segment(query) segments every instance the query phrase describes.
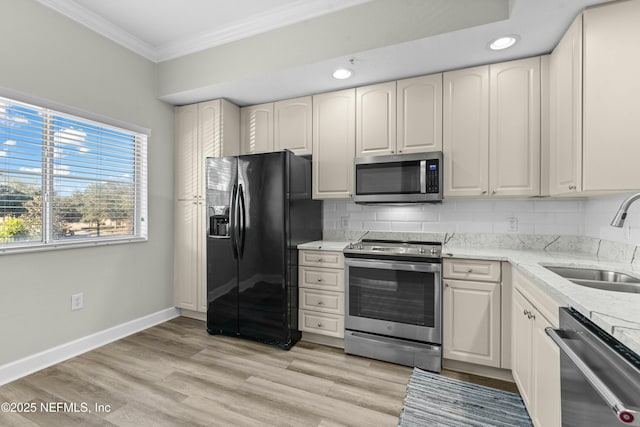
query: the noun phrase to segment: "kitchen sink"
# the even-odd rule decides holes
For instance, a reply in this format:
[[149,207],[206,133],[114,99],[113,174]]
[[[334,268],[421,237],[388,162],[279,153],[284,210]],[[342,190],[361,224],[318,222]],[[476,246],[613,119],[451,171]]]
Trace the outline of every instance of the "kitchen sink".
[[621,272],[592,268],[553,266],[542,265],[548,270],[574,283],[579,285],[603,290],[632,293],[640,293],[640,278],[635,277]]

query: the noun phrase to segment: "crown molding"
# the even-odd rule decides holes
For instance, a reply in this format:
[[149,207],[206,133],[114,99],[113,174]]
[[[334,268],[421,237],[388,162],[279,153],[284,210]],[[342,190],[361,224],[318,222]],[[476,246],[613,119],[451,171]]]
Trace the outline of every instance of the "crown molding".
[[123,29],[89,10],[79,5],[73,1],[63,0],[35,0],[40,3],[73,20],[104,36],[134,52],[154,62],[158,62],[156,50],[153,46],[132,35]]
[[370,2],[372,0],[340,0],[336,1],[318,0],[299,0],[293,3],[258,14],[253,15],[243,20],[234,22],[215,31],[204,32],[191,37],[164,44],[157,49],[158,62],[164,61],[218,46],[300,22],[351,7]]
[[263,13],[250,16],[243,20],[234,22],[217,30],[205,32],[182,39],[173,41],[156,47],[139,39],[120,27],[72,1],[68,0],[35,0],[42,4],[104,36],[140,55],[154,62],[161,62],[235,41],[279,28],[372,1],[368,0],[299,0],[295,2]]

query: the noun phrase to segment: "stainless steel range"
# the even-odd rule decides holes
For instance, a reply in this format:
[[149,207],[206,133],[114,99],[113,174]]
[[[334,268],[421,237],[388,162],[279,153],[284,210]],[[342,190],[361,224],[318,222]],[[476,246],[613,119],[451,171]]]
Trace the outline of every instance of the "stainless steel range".
[[344,249],[346,294],[345,299],[345,352],[437,372],[441,371],[442,313],[441,244],[437,242],[404,242],[381,240],[363,240]]

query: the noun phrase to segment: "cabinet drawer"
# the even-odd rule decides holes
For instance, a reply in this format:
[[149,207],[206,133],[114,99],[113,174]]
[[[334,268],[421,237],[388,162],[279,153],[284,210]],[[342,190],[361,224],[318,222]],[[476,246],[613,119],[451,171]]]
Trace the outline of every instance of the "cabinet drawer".
[[488,261],[465,259],[443,259],[443,277],[445,278],[469,280],[499,282],[501,279],[501,263],[498,261]]
[[344,314],[344,295],[343,293],[304,288],[300,288],[300,309],[311,310],[315,310],[330,313],[342,315]]
[[321,251],[301,250],[299,253],[299,264],[306,266],[326,267],[335,268],[344,268],[344,258],[342,252],[328,251]]
[[340,338],[344,338],[344,316],[338,315],[315,312],[304,310],[299,310],[299,324],[300,330]]
[[344,270],[340,269],[317,268],[313,267],[301,267],[299,269],[299,287],[322,289],[333,291],[344,292]]

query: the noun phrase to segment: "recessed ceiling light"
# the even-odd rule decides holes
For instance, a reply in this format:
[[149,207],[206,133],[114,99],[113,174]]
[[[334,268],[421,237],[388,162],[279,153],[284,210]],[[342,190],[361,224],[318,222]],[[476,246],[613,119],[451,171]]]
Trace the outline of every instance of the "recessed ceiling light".
[[490,49],[495,50],[500,50],[508,48],[514,45],[518,41],[519,37],[516,35],[507,35],[509,36],[504,36],[496,39],[489,45]]
[[353,73],[351,70],[345,68],[342,68],[335,70],[333,74],[333,77],[337,79],[347,79],[351,77]]

